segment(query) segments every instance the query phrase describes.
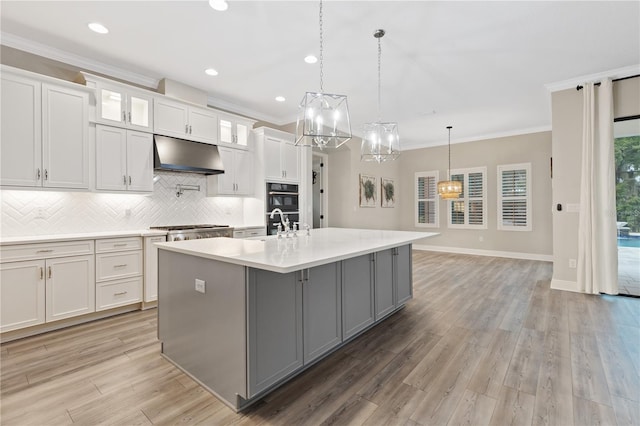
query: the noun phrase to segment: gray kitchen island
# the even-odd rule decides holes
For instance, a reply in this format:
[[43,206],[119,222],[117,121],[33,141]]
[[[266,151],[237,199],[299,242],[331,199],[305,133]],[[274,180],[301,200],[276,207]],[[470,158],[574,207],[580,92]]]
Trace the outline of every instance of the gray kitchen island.
[[334,228],[321,228],[287,238],[265,237],[253,240],[221,238],[159,243],[159,283],[158,328],[164,356],[235,410],[241,410],[401,308],[412,296],[412,276],[411,243],[436,233]]

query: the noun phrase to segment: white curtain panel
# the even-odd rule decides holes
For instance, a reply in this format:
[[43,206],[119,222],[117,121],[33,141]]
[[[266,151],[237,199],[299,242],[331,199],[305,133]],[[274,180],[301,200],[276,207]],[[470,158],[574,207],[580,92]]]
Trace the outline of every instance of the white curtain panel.
[[583,292],[595,294],[601,293],[618,294],[617,250],[614,141],[613,136],[613,95],[611,79],[606,79],[597,90],[592,82],[584,85],[582,159],[579,224],[577,275],[579,289]]

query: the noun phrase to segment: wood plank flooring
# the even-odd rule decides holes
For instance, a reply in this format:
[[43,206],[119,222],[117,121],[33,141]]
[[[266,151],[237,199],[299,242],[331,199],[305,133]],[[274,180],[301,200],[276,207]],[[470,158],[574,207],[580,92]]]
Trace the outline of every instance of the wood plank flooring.
[[0,424],[7,425],[119,424],[124,425],[172,424],[241,425],[460,425],[640,425],[640,299],[576,294],[550,290],[551,263],[415,251],[414,256],[414,299],[402,310],[270,394],[241,414],[232,411],[159,355],[156,310],[131,313],[1,345]]

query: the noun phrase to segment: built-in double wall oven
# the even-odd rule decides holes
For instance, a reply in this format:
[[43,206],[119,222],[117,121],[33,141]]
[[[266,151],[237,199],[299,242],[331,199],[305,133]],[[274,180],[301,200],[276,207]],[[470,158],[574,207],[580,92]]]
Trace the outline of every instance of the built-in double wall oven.
[[266,205],[267,209],[266,216],[266,229],[267,235],[275,235],[277,232],[277,226],[281,221],[280,214],[274,215],[273,219],[270,218],[270,214],[275,208],[279,208],[283,212],[284,216],[288,218],[292,227],[294,222],[299,222],[299,201],[298,184],[266,182]]

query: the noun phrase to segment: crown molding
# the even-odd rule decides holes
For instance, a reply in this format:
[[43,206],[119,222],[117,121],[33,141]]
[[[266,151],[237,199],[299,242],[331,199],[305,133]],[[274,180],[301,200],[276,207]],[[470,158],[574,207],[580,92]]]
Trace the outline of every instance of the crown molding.
[[[459,138],[451,141],[451,144],[457,144],[471,142],[475,142],[493,139],[524,135],[529,134],[545,132],[552,130],[551,125],[543,126],[521,129],[512,130],[505,132],[491,133],[464,138]],[[435,142],[425,145],[419,146],[419,142],[415,144],[410,143],[403,146],[401,142],[401,151],[413,150],[415,149],[430,148],[447,145],[449,141],[445,141],[439,142]]]
[[[133,72],[94,60],[40,43],[6,32],[0,32],[0,44],[80,68],[89,72],[93,72],[146,87],[157,89],[160,79]],[[257,120],[269,122],[280,126],[289,123],[280,118],[213,97],[208,94],[207,101],[210,106],[246,116]]]
[[636,64],[630,66],[619,68],[598,73],[581,76],[570,79],[552,83],[545,84],[545,88],[551,93],[563,90],[574,89],[579,85],[581,85],[587,82],[596,82],[608,77],[615,79],[627,77],[640,74],[640,64]]
[[136,73],[93,60],[62,50],[14,35],[6,32],[0,32],[1,44],[10,47],[78,67],[84,70],[96,72],[146,87],[154,88],[158,87],[159,79]]

